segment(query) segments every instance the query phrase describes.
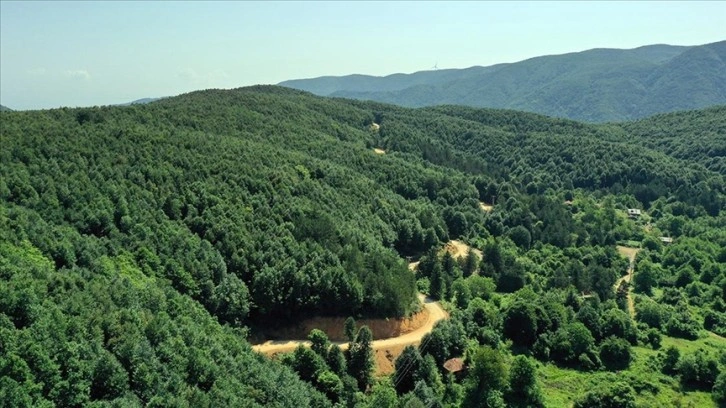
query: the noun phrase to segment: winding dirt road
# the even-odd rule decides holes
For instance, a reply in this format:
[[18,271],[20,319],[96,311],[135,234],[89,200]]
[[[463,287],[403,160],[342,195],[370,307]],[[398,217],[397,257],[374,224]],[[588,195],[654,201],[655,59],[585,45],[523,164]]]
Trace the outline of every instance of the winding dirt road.
[[[417,329],[405,334],[396,337],[378,340],[373,340],[372,346],[374,350],[384,350],[396,347],[402,346],[419,344],[424,335],[430,332],[438,321],[448,318],[448,315],[439,304],[431,299],[419,293],[419,298],[428,312],[428,319],[426,323]],[[310,342],[305,340],[282,340],[280,341],[268,341],[264,343],[252,346],[253,350],[268,355],[284,352],[289,352],[294,350],[300,344],[310,347]],[[348,342],[334,342],[344,350],[348,347]]]
[[[616,292],[620,285],[624,281],[630,285],[634,271],[635,262],[635,258],[637,254],[640,250],[640,248],[634,248],[622,246],[617,246],[618,252],[629,259],[629,265],[628,269],[627,274],[616,281],[615,286]],[[634,302],[630,292],[630,288],[629,287],[627,296],[628,302],[628,307],[631,317],[635,316]]]

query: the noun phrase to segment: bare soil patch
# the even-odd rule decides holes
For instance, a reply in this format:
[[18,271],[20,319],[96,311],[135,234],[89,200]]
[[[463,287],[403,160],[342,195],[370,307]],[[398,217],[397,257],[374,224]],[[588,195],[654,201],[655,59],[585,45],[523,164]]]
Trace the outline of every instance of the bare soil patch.
[[[375,373],[378,376],[384,376],[392,374],[395,370],[395,361],[403,352],[404,348],[409,345],[398,345],[396,346],[392,346],[385,349],[381,349],[375,350],[374,354],[376,370]],[[420,342],[419,341],[412,344],[417,346]]]
[[[289,339],[295,339],[304,340],[312,329],[319,329],[326,333],[331,341],[338,342],[347,341],[344,331],[344,323],[346,319],[341,317],[313,317],[301,321],[293,326],[277,329],[266,329],[265,334],[268,340]],[[421,311],[408,318],[398,319],[362,319],[356,321],[357,327],[365,325],[371,329],[374,339],[383,339],[400,336],[415,330],[423,326],[428,320],[429,311],[424,307]]]
[[386,151],[382,149],[378,148],[375,148],[373,149],[376,154],[386,154]]
[[378,131],[380,129],[380,125],[374,122],[374,123],[371,124],[370,129],[374,131]]
[[448,252],[455,258],[462,257],[466,257],[469,250],[473,251],[479,258],[481,260],[483,255],[481,251],[477,249],[472,248],[464,242],[457,240],[450,240],[444,247],[444,251]]
[[[438,321],[448,318],[448,315],[439,304],[419,293],[419,298],[424,304],[424,310],[414,318],[424,320],[419,327],[397,336],[373,341],[372,346],[375,352],[376,368],[376,375],[382,375],[392,372],[395,360],[407,345],[415,345],[419,344],[424,335],[430,332]],[[310,346],[309,342],[303,339],[307,336],[307,332],[300,340],[269,340],[261,344],[253,345],[253,350],[270,356],[274,356],[280,353],[293,351],[299,344]],[[385,319],[368,319],[357,322],[359,325],[368,324],[374,332],[374,340],[376,337],[373,321],[385,321]],[[345,350],[348,346],[347,342],[341,341],[333,341]],[[340,331],[342,332],[343,319],[340,319]],[[322,330],[322,327],[317,327]]]
[[482,210],[486,212],[489,212],[493,210],[493,205],[488,204],[483,202],[479,202],[479,205]]

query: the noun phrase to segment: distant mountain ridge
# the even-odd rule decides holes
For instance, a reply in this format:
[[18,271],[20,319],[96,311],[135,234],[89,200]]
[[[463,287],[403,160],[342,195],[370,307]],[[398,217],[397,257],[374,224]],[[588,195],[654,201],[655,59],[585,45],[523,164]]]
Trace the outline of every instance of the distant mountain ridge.
[[11,111],[13,110],[5,106],[1,105],[0,106],[0,112],[3,111]]
[[145,104],[153,102],[165,98],[163,97],[158,97],[156,98],[143,98],[135,100],[131,102],[120,104],[118,105],[121,106],[125,106],[141,104]]
[[410,107],[416,107],[448,104],[513,109],[590,122],[601,122],[631,120],[673,111],[702,108],[726,103],[726,41],[697,46],[650,45],[628,50],[599,48],[575,53],[536,57],[519,62],[480,67],[417,72],[410,74],[395,74],[383,77],[352,75],[340,77],[325,77],[284,81],[280,85],[307,91],[320,95],[378,101]]

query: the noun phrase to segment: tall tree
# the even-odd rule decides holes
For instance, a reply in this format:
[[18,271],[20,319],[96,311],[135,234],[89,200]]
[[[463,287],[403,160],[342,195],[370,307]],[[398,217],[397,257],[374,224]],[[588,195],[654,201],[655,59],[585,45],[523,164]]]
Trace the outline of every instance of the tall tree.
[[356,379],[359,389],[366,390],[372,383],[372,377],[374,365],[375,364],[373,354],[372,343],[373,339],[371,330],[365,325],[359,329],[354,341],[350,345],[348,352],[347,368],[350,375]]

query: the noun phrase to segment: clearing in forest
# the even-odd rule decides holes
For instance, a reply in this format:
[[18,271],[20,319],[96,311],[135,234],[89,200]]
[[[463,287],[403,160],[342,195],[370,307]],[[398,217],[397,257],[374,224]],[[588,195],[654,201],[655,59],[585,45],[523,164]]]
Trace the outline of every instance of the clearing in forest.
[[[376,374],[381,375],[390,374],[393,370],[395,360],[407,345],[418,345],[425,334],[429,333],[438,321],[448,318],[447,312],[436,302],[422,294],[418,295],[425,309],[412,318],[417,322],[408,327],[405,332],[397,336],[373,341],[372,346],[375,352],[376,366]],[[268,355],[274,355],[280,353],[293,351],[300,344],[310,347],[310,341],[298,338],[305,336],[297,335],[298,339],[284,340],[272,340],[252,346],[253,350]],[[375,328],[378,324],[389,325],[393,319],[365,319],[357,322],[359,327],[364,324],[368,326],[375,332]],[[323,320],[335,321],[335,327],[342,331],[343,320],[339,318],[314,318],[322,330],[332,328],[333,324],[324,324]],[[332,341],[344,350],[348,348],[348,343],[343,341]],[[339,336],[334,335],[330,338]]]
[[386,151],[382,149],[378,148],[375,148],[373,149],[376,154],[386,154]]
[[634,302],[631,294],[630,285],[632,281],[632,277],[634,272],[635,260],[636,255],[640,250],[640,248],[635,248],[617,245],[617,249],[619,253],[629,259],[629,264],[627,274],[616,281],[615,286],[616,292],[623,281],[627,282],[629,286],[627,298],[628,302],[628,308],[631,318],[635,316]]
[[461,241],[457,240],[451,240],[444,246],[444,250],[449,253],[455,258],[462,257],[466,257],[467,253],[471,250],[481,260],[483,256],[481,251],[477,249],[471,247],[465,243]]
[[494,206],[480,201],[479,204],[480,207],[483,211],[488,212],[492,211]]

